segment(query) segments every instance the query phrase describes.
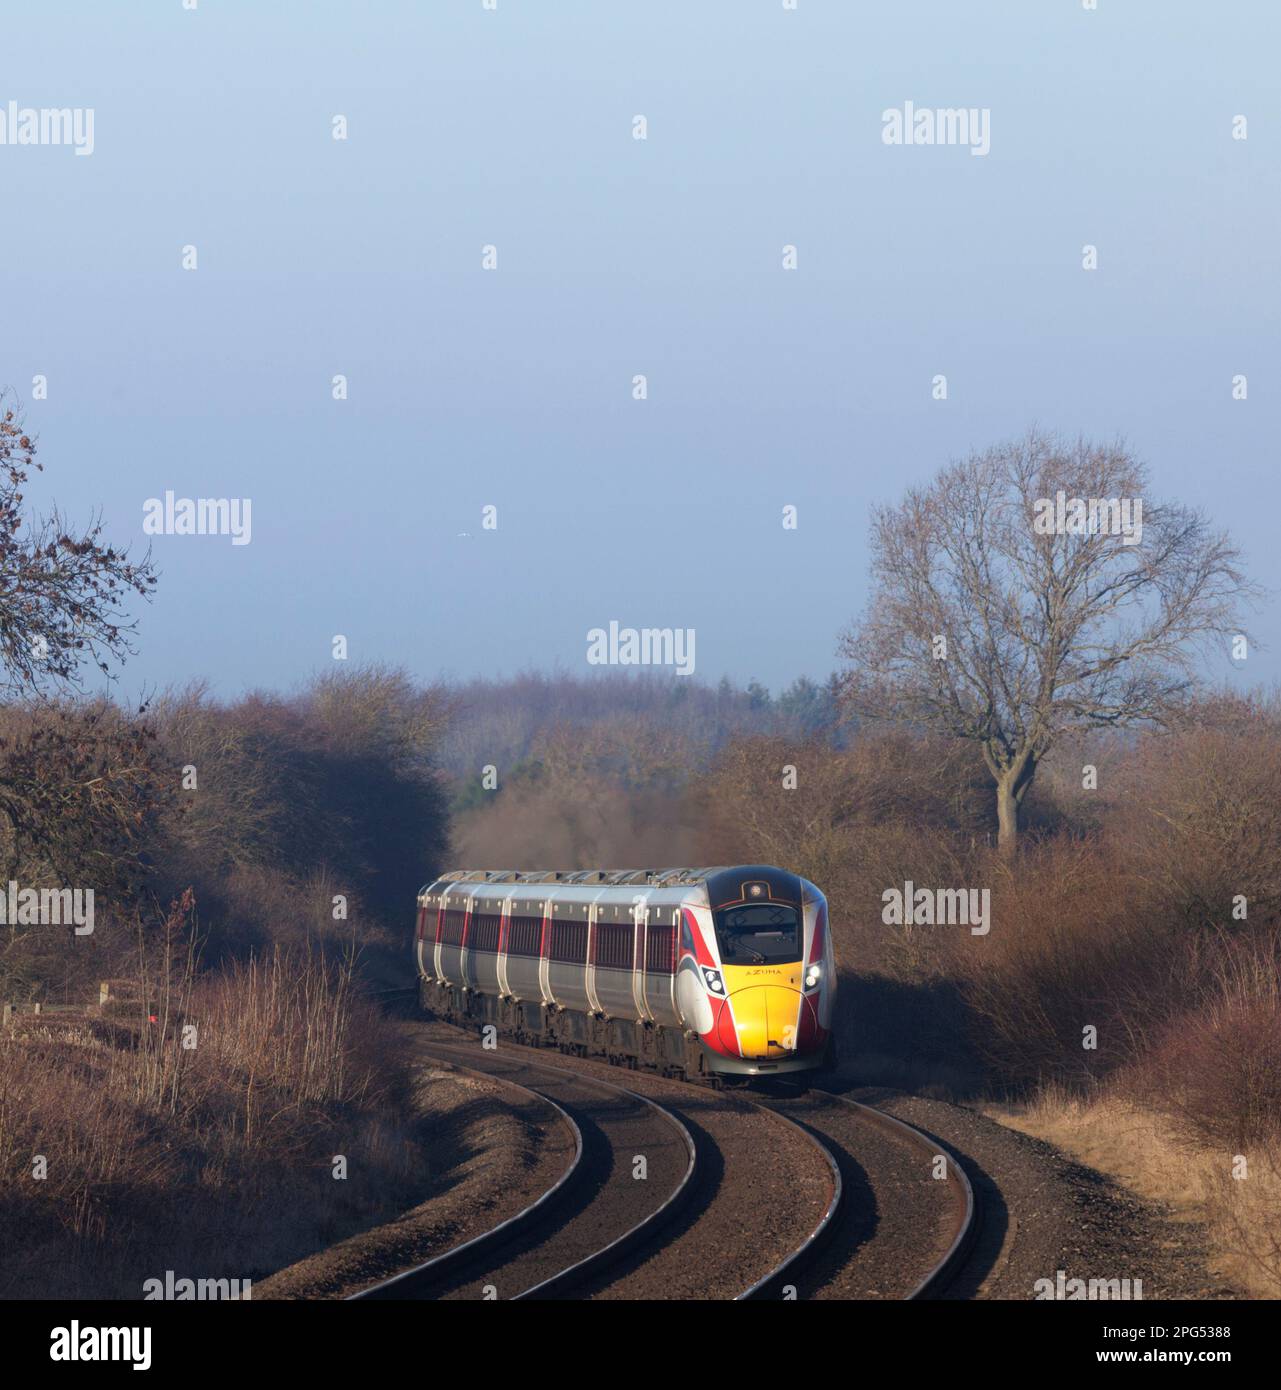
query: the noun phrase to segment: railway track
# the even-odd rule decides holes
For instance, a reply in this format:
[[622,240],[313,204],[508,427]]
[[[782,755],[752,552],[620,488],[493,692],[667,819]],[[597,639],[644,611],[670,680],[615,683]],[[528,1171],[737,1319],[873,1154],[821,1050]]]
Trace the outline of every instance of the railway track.
[[[978,1230],[978,1212],[972,1183],[955,1155],[932,1136],[876,1108],[824,1089],[812,1088],[789,1095],[762,1100],[824,1136],[838,1158],[852,1196],[824,1255],[807,1270],[803,1296],[820,1299],[896,1298],[918,1300],[942,1296],[967,1260]],[[913,1273],[903,1262],[902,1251],[926,1225],[934,1258]]]
[[[681,1281],[697,1280],[686,1296],[725,1298],[771,1297],[821,1243],[841,1204],[840,1166],[820,1141],[790,1120],[745,1101],[639,1073],[627,1074],[646,1094],[613,1080],[617,1071],[504,1043],[492,1053],[453,1028],[421,1042],[418,1054],[423,1062],[480,1074],[559,1106],[582,1136],[582,1157],[557,1188],[493,1231],[353,1296],[357,1298],[657,1298],[682,1296]],[[744,1201],[753,1202],[771,1182],[758,1165],[725,1164],[725,1149],[759,1148],[761,1120],[777,1131],[770,1151],[788,1154],[772,1181],[796,1196],[795,1211],[776,1200],[769,1203],[777,1230],[746,1249],[742,1240]],[[747,1278],[731,1268],[705,1271],[707,1251],[729,1247],[754,1266]],[[631,1173],[637,1157],[646,1158],[647,1182],[636,1182]]]
[[[446,1284],[473,1263],[482,1260],[488,1252],[500,1247],[505,1240],[536,1227],[537,1223],[553,1210],[557,1198],[579,1171],[583,1163],[584,1147],[582,1131],[573,1118],[556,1102],[534,1090],[506,1080],[505,1085],[534,1103],[548,1108],[555,1119],[567,1131],[572,1143],[572,1157],[555,1181],[522,1209],[475,1236],[423,1262],[349,1296],[348,1301],[415,1298],[426,1296],[432,1287]],[[454,1063],[453,1070],[484,1077],[485,1073]]]
[[[645,1073],[628,1073],[629,1087],[615,1082],[616,1069],[592,1060],[561,1058],[503,1041],[492,1053],[458,1030],[432,1023],[433,1035],[422,1044],[422,1058],[503,1081],[558,1107],[580,1134],[579,1159],[550,1192],[495,1230],[355,1296],[371,1298],[679,1298],[681,1271],[725,1246],[726,1208],[732,1209],[735,1244],[742,1248],[743,1210],[767,1211],[760,1194],[738,1189],[766,1169],[809,1164],[809,1206],[782,1230],[758,1231],[746,1251],[749,1258],[771,1252],[767,1270],[707,1279],[704,1289],[683,1296],[742,1300],[776,1298],[927,1298],[941,1296],[966,1259],[978,1223],[974,1192],[960,1163],[937,1139],[875,1108],[823,1089],[770,1095],[719,1094]],[[628,1176],[638,1157],[646,1159],[647,1183]],[[762,1145],[761,1121],[776,1124],[775,1143]],[[917,1261],[904,1258],[904,1242],[929,1252]],[[755,1161],[767,1151],[773,1164],[739,1160],[744,1146]],[[791,1165],[780,1163],[779,1154],[790,1145]]]
[[576,1135],[575,1159],[554,1185],[518,1214],[467,1243],[352,1296],[357,1299],[409,1298],[422,1299],[477,1298],[522,1300],[571,1297],[611,1265],[659,1236],[661,1228],[676,1216],[693,1189],[698,1155],[694,1137],[678,1117],[656,1102],[614,1082],[539,1061],[485,1057],[486,1065],[475,1066],[477,1049],[433,1043],[423,1059],[498,1080],[550,1105]]
[[834,1100],[863,1114],[870,1120],[901,1136],[934,1166],[941,1158],[951,1201],[951,1216],[947,1227],[950,1240],[944,1253],[932,1268],[924,1275],[907,1295],[910,1300],[930,1298],[943,1293],[963,1265],[977,1235],[977,1208],[974,1187],[956,1155],[916,1127],[875,1108],[829,1092],[822,1092]]
[[844,1197],[844,1186],[839,1163],[829,1148],[808,1131],[803,1129],[829,1168],[831,1185],[830,1199],[817,1225],[797,1248],[789,1253],[771,1270],[737,1296],[736,1301],[775,1297],[796,1286],[791,1283],[797,1272],[804,1269],[829,1234],[841,1210]]

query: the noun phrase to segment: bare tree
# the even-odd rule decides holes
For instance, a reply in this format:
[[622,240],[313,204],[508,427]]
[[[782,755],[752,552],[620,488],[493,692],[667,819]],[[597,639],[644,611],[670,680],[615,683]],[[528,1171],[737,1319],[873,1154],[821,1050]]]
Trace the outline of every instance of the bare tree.
[[1199,512],[1146,497],[1147,469],[1121,445],[1101,446],[1036,433],[947,466],[928,486],[911,489],[899,506],[876,509],[871,525],[872,591],[866,616],[842,636],[841,651],[852,663],[845,679],[846,700],[864,717],[895,719],[932,727],[978,744],[995,785],[1001,849],[1012,854],[1017,842],[1020,807],[1042,759],[1064,729],[1097,726],[1159,725],[1198,689],[1196,656],[1239,633],[1238,609],[1260,593],[1242,572],[1239,553]]
[[75,686],[84,665],[90,662],[109,674],[108,659],[121,659],[130,653],[129,637],[134,625],[126,616],[124,602],[132,595],[148,597],[156,581],[149,557],[131,563],[126,552],[101,541],[102,527],[96,520],[85,530],[72,530],[56,510],[42,518],[26,513],[23,490],[31,467],[42,468],[35,460],[36,443],[25,431],[21,414],[8,391],[0,391],[0,691],[12,695],[42,688]]

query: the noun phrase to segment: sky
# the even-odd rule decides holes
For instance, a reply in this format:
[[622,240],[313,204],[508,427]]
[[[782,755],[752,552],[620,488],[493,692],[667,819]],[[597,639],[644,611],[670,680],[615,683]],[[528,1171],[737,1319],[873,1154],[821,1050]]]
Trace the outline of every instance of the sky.
[[[870,4],[825,0],[423,0],[51,2],[6,5],[0,106],[92,108],[93,154],[53,145],[0,145],[7,209],[0,223],[0,381],[23,397],[45,468],[27,495],[85,521],[99,507],[110,538],[152,551],[162,576],[119,686],[123,693],[205,677],[219,694],[291,686],[330,666],[337,633],[354,661],[387,661],[425,679],[510,674],[529,667],[586,672],[590,628],[693,627],[699,678],[782,685],[835,668],[837,637],[868,596],[868,512],[967,452],[1040,428],[1126,441],[1151,466],[1153,493],[1204,509],[1241,544],[1252,578],[1281,592],[1278,284],[1281,5],[1150,0]],[[145,502],[165,494],[251,501],[252,538],[143,534]],[[886,145],[882,112],[905,104],[988,110],[991,147]],[[1249,684],[1281,679],[1278,609],[1272,601],[1254,617]]]

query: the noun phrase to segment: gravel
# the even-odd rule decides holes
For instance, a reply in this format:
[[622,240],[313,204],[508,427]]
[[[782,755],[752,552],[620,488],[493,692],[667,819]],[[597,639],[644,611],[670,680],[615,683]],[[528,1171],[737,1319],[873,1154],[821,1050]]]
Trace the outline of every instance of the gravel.
[[[495,1226],[528,1205],[557,1180],[574,1156],[572,1136],[550,1107],[512,1090],[507,1084],[425,1064],[416,1069],[414,1100],[421,1142],[426,1146],[435,1178],[422,1203],[390,1222],[323,1250],[254,1285],[253,1299],[282,1298],[298,1299],[341,1298],[424,1261]],[[408,1046],[417,1039],[417,1025],[406,1024],[404,1035]]]
[[948,1298],[1035,1299],[1038,1279],[1056,1280],[1059,1269],[1069,1278],[1142,1280],[1142,1299],[1229,1299],[1240,1295],[1207,1270],[1202,1254],[1208,1245],[1198,1224],[1174,1219],[1166,1207],[1142,1199],[1096,1171],[1079,1164],[1049,1144],[1007,1128],[964,1107],[896,1092],[851,1088],[845,1094],[878,1107],[945,1141],[962,1159],[976,1191],[982,1222],[976,1246],[957,1280],[946,1290]]
[[904,1138],[886,1132],[849,1106],[817,1093],[777,1103],[780,1110],[816,1131],[837,1160],[842,1172],[843,1207],[818,1257],[794,1279],[798,1297],[825,1300],[902,1300],[933,1268],[949,1248],[954,1231],[955,1203],[951,1187],[932,1175],[932,1157]]

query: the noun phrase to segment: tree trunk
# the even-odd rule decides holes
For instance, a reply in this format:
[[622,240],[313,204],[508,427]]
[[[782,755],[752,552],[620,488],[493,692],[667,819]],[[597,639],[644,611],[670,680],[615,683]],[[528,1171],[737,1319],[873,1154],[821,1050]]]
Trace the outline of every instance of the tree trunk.
[[1009,776],[997,781],[996,788],[999,830],[998,835],[998,850],[1004,857],[1011,857],[1016,853],[1019,824],[1019,811],[1021,798],[1015,789],[1016,780],[1014,776]]

